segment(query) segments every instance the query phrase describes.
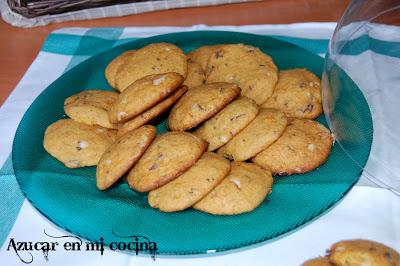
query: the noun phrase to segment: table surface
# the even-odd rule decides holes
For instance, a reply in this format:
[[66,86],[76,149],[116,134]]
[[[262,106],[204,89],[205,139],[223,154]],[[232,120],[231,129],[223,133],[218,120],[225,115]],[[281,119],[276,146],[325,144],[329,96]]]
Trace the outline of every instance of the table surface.
[[65,27],[99,27],[128,26],[188,26],[196,24],[219,25],[273,24],[281,24],[301,22],[327,22],[339,20],[350,0],[300,0],[267,0],[263,1],[214,6],[178,9],[153,12],[127,16],[84,21],[67,22],[26,29],[13,27],[1,20],[0,25],[1,38],[0,47],[0,106],[15,87],[39,51],[47,35],[53,30]]

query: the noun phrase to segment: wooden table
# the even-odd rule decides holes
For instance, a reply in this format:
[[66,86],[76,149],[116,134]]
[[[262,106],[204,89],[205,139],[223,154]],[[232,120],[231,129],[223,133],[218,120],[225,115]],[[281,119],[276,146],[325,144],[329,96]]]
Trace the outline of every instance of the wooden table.
[[101,27],[124,26],[158,26],[162,25],[175,26],[187,26],[195,24],[222,25],[267,24],[280,24],[311,21],[320,22],[337,21],[341,16],[350,0],[265,0],[265,1],[206,7],[179,9],[147,13],[122,17],[52,24],[47,26],[24,29],[13,27],[0,20],[0,32],[1,36],[0,47],[0,105],[2,104],[17,84],[38,53],[47,35],[53,30],[64,27]]

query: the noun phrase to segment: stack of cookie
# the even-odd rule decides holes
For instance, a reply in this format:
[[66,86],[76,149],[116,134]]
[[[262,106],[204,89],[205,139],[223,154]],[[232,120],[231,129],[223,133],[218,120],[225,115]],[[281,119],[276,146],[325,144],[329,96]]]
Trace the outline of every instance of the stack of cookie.
[[373,266],[400,266],[400,254],[395,250],[380,243],[368,240],[356,239],[354,240],[345,240],[334,244],[324,257],[320,257],[309,260],[303,263],[302,266],[362,266],[366,265]]
[[[327,159],[333,144],[333,139],[328,129],[312,119],[316,118],[322,113],[321,82],[318,77],[305,69],[292,69],[279,72],[272,59],[257,48],[248,45],[236,44],[225,45],[203,46],[189,53],[189,59],[201,66],[205,72],[205,85],[195,87],[179,100],[172,110],[168,119],[168,125],[171,130],[192,130],[195,135],[209,142],[208,151],[215,151],[230,160],[239,161],[245,161],[250,160],[267,170],[271,170],[274,175],[288,175],[298,173],[303,173],[313,170],[319,166]],[[236,84],[240,89],[240,97],[226,105],[225,99],[209,92],[209,87],[215,87],[223,82],[227,84]]]
[[[157,43],[135,50],[125,52],[110,62],[105,71],[106,80],[117,91],[86,90],[65,100],[65,112],[71,119],[60,120],[49,126],[45,133],[44,148],[68,167],[97,166],[96,176],[98,188],[102,190],[110,187],[126,173],[129,187],[141,192],[149,192],[148,199],[150,206],[166,212],[179,211],[192,207],[198,210],[214,214],[237,214],[250,211],[257,207],[271,191],[273,181],[272,174],[285,175],[310,171],[322,164],[328,156],[332,145],[332,138],[328,129],[312,120],[322,113],[320,80],[313,74],[304,69],[293,69],[279,72],[272,59],[256,47],[239,44],[204,46],[186,55],[175,44]],[[168,127],[170,131],[157,137],[155,127],[147,124],[171,107],[173,106],[168,117]]]

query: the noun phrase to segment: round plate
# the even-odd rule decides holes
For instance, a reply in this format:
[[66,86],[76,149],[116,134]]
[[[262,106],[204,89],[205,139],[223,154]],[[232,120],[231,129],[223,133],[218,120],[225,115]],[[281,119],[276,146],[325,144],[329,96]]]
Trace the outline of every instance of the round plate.
[[[253,45],[270,55],[280,69],[304,67],[320,76],[323,68],[323,59],[299,47],[268,37],[249,34],[228,32],[188,32],[163,35],[134,41],[95,56],[75,67],[63,75],[48,87],[34,102],[23,117],[16,134],[13,147],[13,163],[18,182],[27,199],[42,213],[60,227],[91,241],[98,241],[102,236],[106,244],[113,242],[132,242],[119,236],[144,236],[157,243],[158,254],[196,254],[237,248],[272,239],[291,231],[319,216],[341,199],[357,181],[361,173],[360,168],[349,159],[338,145],[334,145],[332,152],[326,163],[316,170],[306,174],[275,178],[272,194],[255,210],[249,213],[233,216],[214,216],[191,209],[175,213],[162,213],[148,205],[146,195],[137,193],[129,188],[126,182],[122,181],[107,191],[99,191],[95,184],[95,166],[78,169],[69,169],[44,151],[43,138],[46,127],[59,119],[64,118],[63,103],[67,97],[86,89],[111,89],[105,80],[104,73],[105,67],[111,60],[122,52],[129,49],[137,49],[151,43],[162,42],[174,43],[186,52],[203,45],[229,43],[241,43]],[[364,113],[369,113],[368,105],[355,84],[343,73],[347,86],[351,86],[362,106]],[[361,154],[365,165],[371,143],[372,135]],[[158,127],[159,133],[165,131],[165,117],[154,122]],[[372,130],[371,116],[364,116],[363,126]],[[318,121],[325,123],[324,117],[320,117]]]

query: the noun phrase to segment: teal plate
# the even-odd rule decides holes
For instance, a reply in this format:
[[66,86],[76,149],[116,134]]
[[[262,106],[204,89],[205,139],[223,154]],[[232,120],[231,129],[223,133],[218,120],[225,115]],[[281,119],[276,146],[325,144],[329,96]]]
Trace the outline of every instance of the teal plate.
[[[249,213],[235,216],[215,216],[190,209],[182,212],[172,213],[162,213],[148,206],[146,195],[137,193],[129,188],[125,182],[120,182],[107,191],[98,191],[95,184],[95,166],[78,169],[69,169],[45,152],[42,142],[46,127],[59,119],[64,118],[63,103],[67,97],[83,90],[95,88],[111,90],[104,77],[104,69],[111,59],[128,49],[136,49],[151,43],[162,42],[174,43],[186,52],[203,45],[226,43],[244,43],[258,47],[271,56],[280,69],[304,67],[321,76],[323,67],[323,59],[299,47],[273,38],[249,34],[229,32],[187,32],[163,35],[134,41],[114,48],[108,51],[90,58],[67,72],[49,86],[34,102],[25,114],[18,128],[14,141],[12,159],[18,182],[27,199],[47,218],[65,230],[92,241],[97,241],[102,237],[107,245],[112,242],[129,242],[133,240],[119,237],[136,235],[143,236],[157,243],[158,254],[196,254],[233,249],[276,238],[297,228],[321,215],[341,199],[357,181],[361,173],[360,167],[350,160],[339,145],[335,144],[327,162],[316,170],[306,174],[275,178],[272,194],[255,210]],[[363,113],[361,124],[362,134],[367,135],[362,144],[354,148],[356,155],[364,166],[368,157],[372,139],[372,124],[368,106],[359,89],[343,71],[338,71],[335,77],[346,83],[349,93],[334,96],[347,101],[352,97],[356,99],[358,104],[357,110]],[[152,122],[158,127],[159,134],[165,130],[165,117]],[[322,116],[317,120],[326,124],[325,120]]]

